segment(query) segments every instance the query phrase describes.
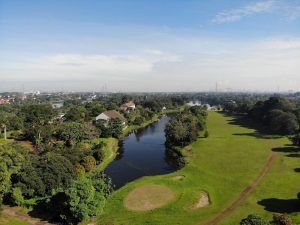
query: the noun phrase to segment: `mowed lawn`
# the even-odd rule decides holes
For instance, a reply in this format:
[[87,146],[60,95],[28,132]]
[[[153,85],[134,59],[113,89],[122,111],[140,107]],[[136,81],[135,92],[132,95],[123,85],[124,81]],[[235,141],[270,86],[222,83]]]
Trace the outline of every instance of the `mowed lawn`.
[[[283,201],[291,199],[285,202],[286,206],[292,208],[289,204],[293,204],[300,189],[300,173],[294,171],[298,166],[296,157],[285,156],[292,153],[283,153],[281,148],[290,143],[287,138],[273,138],[261,135],[254,130],[233,123],[234,119],[215,112],[209,112],[208,122],[209,138],[201,138],[191,145],[192,151],[189,157],[189,164],[181,170],[171,174],[160,176],[145,177],[129,184],[114,193],[108,202],[103,214],[98,219],[98,224],[131,225],[142,225],[146,224],[157,225],[177,225],[202,224],[211,219],[234,201],[240,194],[257,176],[267,162],[274,148],[278,148],[277,156],[274,166],[270,172],[262,181],[251,195],[230,215],[219,224],[226,225],[239,224],[240,219],[250,213],[260,213],[269,216],[273,215],[269,212],[264,210],[265,207],[257,202],[268,199],[262,203],[270,203],[270,199],[275,198]],[[145,184],[164,184],[176,193],[175,198],[168,204],[161,208],[145,212],[135,212],[127,210],[124,206],[124,200],[130,191]],[[200,193],[204,191],[208,192],[211,202],[211,206],[194,210],[190,209],[198,201]],[[180,175],[186,176],[183,180],[177,180],[171,179]],[[284,150],[295,151],[288,147]],[[297,218],[295,212],[292,217]]]

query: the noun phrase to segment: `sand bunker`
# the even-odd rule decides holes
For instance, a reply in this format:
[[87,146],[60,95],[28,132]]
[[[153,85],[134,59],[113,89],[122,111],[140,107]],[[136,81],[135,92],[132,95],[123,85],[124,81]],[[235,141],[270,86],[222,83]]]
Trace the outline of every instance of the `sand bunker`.
[[124,204],[127,209],[134,211],[147,211],[162,207],[172,201],[175,197],[175,192],[166,186],[164,185],[156,185],[152,184],[154,185],[146,185],[139,187],[136,188],[128,194],[124,201]]

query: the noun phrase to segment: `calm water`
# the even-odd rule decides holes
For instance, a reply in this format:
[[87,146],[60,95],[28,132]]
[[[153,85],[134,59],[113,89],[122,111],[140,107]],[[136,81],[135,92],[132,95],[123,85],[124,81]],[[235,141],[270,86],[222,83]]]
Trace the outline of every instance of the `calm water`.
[[165,153],[165,136],[164,129],[170,117],[164,116],[157,122],[140,131],[135,132],[124,138],[122,142],[119,150],[119,154],[115,160],[106,168],[105,172],[111,179],[116,188],[120,188],[127,183],[143,176],[149,176],[153,175],[166,174],[176,170],[168,164],[168,158]]

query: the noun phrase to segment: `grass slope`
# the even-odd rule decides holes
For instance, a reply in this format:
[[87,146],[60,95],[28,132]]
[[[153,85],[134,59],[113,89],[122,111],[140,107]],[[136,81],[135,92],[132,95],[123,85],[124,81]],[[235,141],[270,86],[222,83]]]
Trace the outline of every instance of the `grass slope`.
[[[191,145],[192,151],[189,160],[189,164],[183,169],[172,174],[160,176],[145,177],[138,180],[127,185],[115,192],[108,202],[103,215],[98,218],[98,224],[131,225],[155,224],[156,225],[175,225],[204,224],[204,221],[209,220],[233,202],[245,188],[254,180],[266,163],[271,153],[272,148],[281,148],[290,142],[285,138],[273,138],[264,136],[259,134],[253,129],[233,124],[233,118],[224,116],[216,112],[209,112],[207,123],[210,135],[207,139],[200,139]],[[236,211],[225,220],[221,225],[239,224],[240,219],[247,214],[254,212],[258,212],[271,216],[270,212],[265,211],[263,207],[256,202],[269,198],[290,199],[295,199],[298,192],[297,187],[300,186],[300,176],[293,169],[297,167],[296,158],[288,157],[284,156],[285,153],[277,152],[278,156],[275,163],[274,167],[267,176],[257,188]],[[176,199],[169,204],[161,208],[146,212],[134,212],[126,210],[123,202],[129,192],[135,188],[147,184],[163,184],[169,187],[176,192]],[[194,203],[199,199],[199,193],[206,191],[209,195],[211,202],[210,206],[196,210],[189,210]],[[184,179],[180,180],[172,179],[176,176],[180,176],[183,175]]]

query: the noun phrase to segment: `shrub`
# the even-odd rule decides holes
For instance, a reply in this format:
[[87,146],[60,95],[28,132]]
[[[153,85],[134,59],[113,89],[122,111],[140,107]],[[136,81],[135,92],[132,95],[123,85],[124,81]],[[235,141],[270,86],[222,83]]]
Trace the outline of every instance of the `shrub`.
[[293,223],[291,219],[286,215],[280,214],[275,214],[274,213],[273,218],[272,224],[277,225],[293,225]]
[[93,156],[95,159],[97,163],[98,164],[102,162],[104,157],[104,153],[102,149],[95,149],[93,152]]
[[209,132],[206,130],[204,133],[204,137],[207,138],[209,137]]
[[241,220],[240,225],[270,225],[270,223],[266,220],[260,216],[259,215],[251,214],[252,215],[248,215],[247,218]]
[[16,206],[20,206],[24,204],[24,197],[23,197],[21,188],[17,187],[15,188],[13,188],[11,192],[7,197],[7,199],[8,203]]
[[83,177],[85,174],[85,169],[82,165],[78,164],[76,164],[75,167],[75,169],[77,177]]
[[83,158],[81,162],[81,164],[85,169],[88,172],[94,169],[96,165],[96,161],[94,157],[92,156],[87,156]]

